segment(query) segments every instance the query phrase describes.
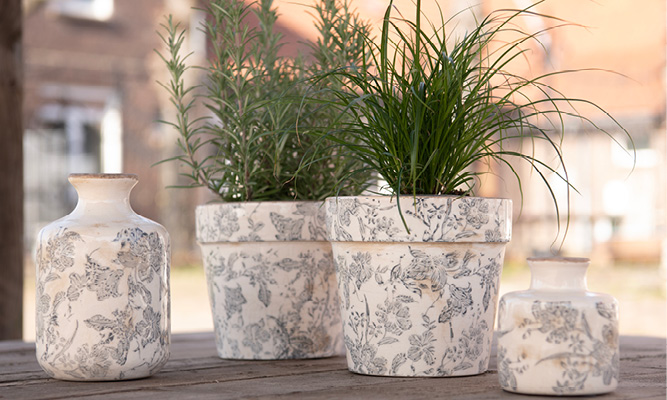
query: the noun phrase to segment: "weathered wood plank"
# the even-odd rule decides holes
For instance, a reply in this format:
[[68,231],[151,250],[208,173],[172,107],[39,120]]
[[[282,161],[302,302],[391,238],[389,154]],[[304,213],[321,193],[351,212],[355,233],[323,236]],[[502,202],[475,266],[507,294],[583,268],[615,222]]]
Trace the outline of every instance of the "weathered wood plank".
[[21,0],[2,0],[0,4],[0,143],[0,211],[0,271],[0,340],[17,339],[22,338],[23,254],[23,194],[22,117],[22,95],[20,51],[22,27]]
[[[498,386],[494,357],[491,361],[490,371],[483,375],[457,378],[400,378],[372,377],[354,374],[347,371],[344,357],[310,360],[264,361],[244,361],[222,360],[216,356],[212,334],[174,335],[171,359],[162,371],[153,377],[141,380],[105,383],[80,383],[51,380],[39,369],[34,354],[34,345],[17,342],[0,343],[0,398],[45,399],[85,398],[90,399],[146,399],[159,398],[163,400],[189,398],[205,399],[268,398],[287,398],[340,399],[348,398],[391,399],[444,397],[454,399],[505,399],[526,397],[503,392]],[[623,337],[621,341],[621,381],[618,390],[603,398],[607,399],[665,399],[665,339],[651,338]]]

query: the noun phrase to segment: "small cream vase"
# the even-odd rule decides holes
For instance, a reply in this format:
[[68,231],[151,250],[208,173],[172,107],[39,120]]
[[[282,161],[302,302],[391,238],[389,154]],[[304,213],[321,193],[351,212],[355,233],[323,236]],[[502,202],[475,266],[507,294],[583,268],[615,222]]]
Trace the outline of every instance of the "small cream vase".
[[36,350],[39,364],[49,376],[59,379],[81,381],[101,381],[134,379],[152,375],[165,364],[169,356],[170,328],[169,266],[170,260],[170,245],[168,233],[162,226],[136,214],[130,207],[129,194],[138,181],[135,174],[72,174],[69,179],[78,192],[79,200],[74,212],[44,227],[39,235],[36,269]]
[[611,295],[587,292],[585,275],[590,260],[583,258],[534,258],[528,260],[532,276],[531,285],[528,290],[508,293],[501,298],[499,308],[498,331],[498,372],[500,384],[504,390],[517,393],[547,395],[591,395],[611,392],[617,387],[619,374],[618,317],[617,302]]

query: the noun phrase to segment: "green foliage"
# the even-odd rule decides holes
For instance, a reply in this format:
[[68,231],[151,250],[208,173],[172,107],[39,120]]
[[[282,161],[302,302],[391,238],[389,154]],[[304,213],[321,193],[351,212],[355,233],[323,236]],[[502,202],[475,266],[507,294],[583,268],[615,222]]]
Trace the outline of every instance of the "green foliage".
[[[534,12],[535,4],[525,9],[496,11],[480,21],[462,38],[452,43],[446,32],[452,22],[444,20],[437,26],[421,14],[421,0],[417,0],[415,21],[391,18],[392,3],[386,10],[379,43],[366,35],[364,42],[366,57],[362,58],[363,63],[318,75],[316,79],[337,81],[339,85],[330,85],[333,101],[329,104],[348,119],[319,132],[322,137],[345,149],[346,153],[378,173],[393,195],[414,195],[472,194],[480,174],[488,172],[475,167],[481,163],[498,163],[508,166],[521,185],[514,163],[516,159],[528,162],[542,178],[556,202],[547,174],[557,174],[570,187],[567,173],[557,173],[563,162],[560,142],[565,120],[571,118],[590,124],[599,129],[590,119],[577,112],[577,105],[593,106],[627,134],[613,118],[598,106],[584,99],[568,98],[547,83],[549,77],[566,72],[551,72],[531,79],[518,76],[509,71],[509,64],[525,56],[529,43],[540,45],[538,36],[545,31],[530,33],[521,31],[518,17],[544,18],[556,24],[552,30],[568,25],[559,19]],[[553,166],[535,156],[532,150],[512,150],[509,142],[529,137],[530,142],[545,141],[552,150],[558,165]],[[426,24],[436,33],[428,35],[423,28]],[[341,129],[349,136],[336,136]]]
[[[333,109],[325,109],[315,102],[302,102],[304,93],[309,90],[306,78],[316,71],[342,67],[361,58],[363,49],[345,43],[360,43],[368,32],[367,26],[350,10],[346,1],[324,0],[314,7],[321,38],[311,47],[316,64],[305,62],[302,56],[292,59],[278,55],[283,38],[274,30],[277,16],[271,0],[263,0],[246,4],[238,0],[211,0],[203,10],[208,15],[202,28],[209,42],[211,55],[206,66],[190,66],[182,53],[186,33],[169,17],[160,35],[168,50],[166,55],[160,54],[170,73],[170,82],[165,85],[176,111],[176,121],[166,122],[178,131],[181,154],[166,161],[179,161],[187,166],[185,174],[194,186],[206,186],[226,201],[317,200],[325,198],[348,171],[361,169],[358,159],[341,159],[339,150],[325,141],[313,147],[314,138],[306,134],[311,123],[325,121],[334,127],[339,123]],[[190,68],[197,68],[206,76],[203,85],[186,86],[183,74]],[[359,194],[365,186],[367,179],[350,182],[342,191],[347,194]],[[300,162],[306,152],[311,152],[311,166],[300,169]],[[197,118],[203,113],[196,106],[202,103],[210,116]],[[249,17],[258,20],[256,27],[249,23]],[[325,86],[331,83],[321,79],[318,84]]]

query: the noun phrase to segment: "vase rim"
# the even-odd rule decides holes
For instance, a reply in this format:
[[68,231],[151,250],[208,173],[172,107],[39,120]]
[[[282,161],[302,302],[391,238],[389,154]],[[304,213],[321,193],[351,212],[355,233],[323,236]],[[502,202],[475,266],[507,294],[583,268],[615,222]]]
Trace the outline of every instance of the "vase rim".
[[100,179],[98,180],[107,179],[127,179],[138,180],[138,175],[129,173],[73,173],[69,175],[69,180],[73,179],[77,180],[84,179]]
[[532,262],[550,262],[571,263],[585,263],[590,262],[590,258],[580,257],[530,257],[526,260]]

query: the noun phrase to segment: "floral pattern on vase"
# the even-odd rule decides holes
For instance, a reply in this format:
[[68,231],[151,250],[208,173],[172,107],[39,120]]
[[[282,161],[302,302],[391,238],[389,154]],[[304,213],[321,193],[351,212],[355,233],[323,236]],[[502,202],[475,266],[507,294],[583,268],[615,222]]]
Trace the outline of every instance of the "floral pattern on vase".
[[136,182],[136,175],[72,175],[69,180],[76,186],[80,196],[79,205],[70,215],[52,223],[40,232],[36,261],[36,345],[38,362],[51,377],[67,380],[114,380],[133,379],[151,375],[161,368],[169,357],[169,238],[167,232],[159,225],[135,214],[128,208],[115,206],[112,202],[97,205],[94,198],[89,198],[89,187],[101,184],[120,186],[118,195],[122,200]]
[[411,233],[406,232],[396,208],[396,200],[384,197],[327,198],[327,222],[331,237],[339,289],[348,367],[353,372],[372,375],[407,376],[452,376],[480,374],[488,368],[493,327],[505,246],[510,234],[509,228],[511,204],[509,200],[447,197],[401,198],[401,207]]
[[[533,281],[529,290],[505,294],[500,302],[498,326],[498,369],[500,385],[506,390],[519,393],[555,395],[587,395],[611,392],[617,387],[619,374],[618,313],[617,301],[610,296],[586,291],[584,276],[589,261],[585,259],[530,259]],[[558,279],[556,272],[565,276]]]
[[338,354],[342,351],[341,327],[334,269],[330,244],[324,240],[324,210],[318,202],[215,204],[197,207],[197,233],[202,250],[215,328],[217,349],[220,357],[234,359],[285,359],[326,357]]

